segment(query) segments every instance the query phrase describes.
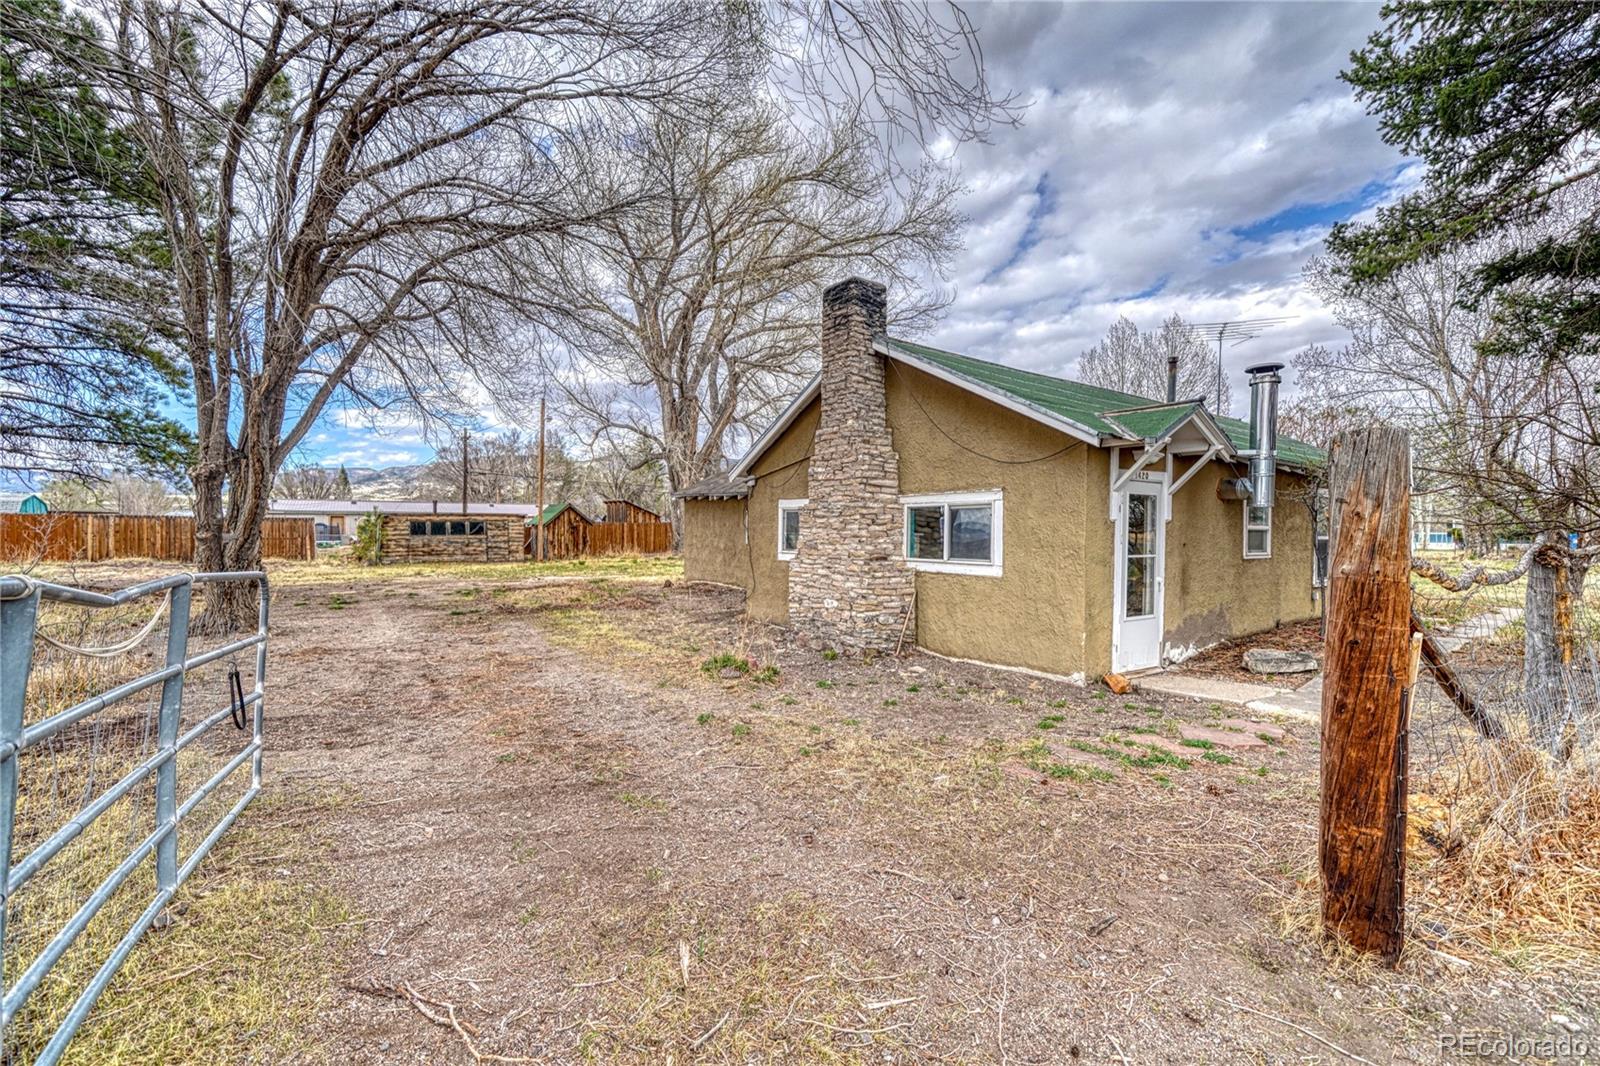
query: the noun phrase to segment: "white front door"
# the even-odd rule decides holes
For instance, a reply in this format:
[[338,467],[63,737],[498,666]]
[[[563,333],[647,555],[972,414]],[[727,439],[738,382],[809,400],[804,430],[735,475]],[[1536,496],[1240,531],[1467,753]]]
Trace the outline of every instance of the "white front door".
[[1164,553],[1164,525],[1162,518],[1163,482],[1143,479],[1132,482],[1119,491],[1119,516],[1117,520],[1114,601],[1113,670],[1128,671],[1159,666],[1161,654]]

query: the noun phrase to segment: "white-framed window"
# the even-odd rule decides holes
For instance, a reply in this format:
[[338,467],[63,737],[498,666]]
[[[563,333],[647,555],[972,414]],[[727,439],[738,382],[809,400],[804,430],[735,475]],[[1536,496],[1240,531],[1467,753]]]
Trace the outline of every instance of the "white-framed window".
[[796,555],[800,541],[802,511],[809,499],[790,499],[778,501],[778,526],[777,557],[781,560],[792,560]]
[[1245,500],[1243,509],[1244,519],[1243,556],[1248,559],[1271,558],[1272,509],[1268,507],[1258,507]]
[[1003,506],[1001,490],[901,496],[904,516],[903,548],[908,565],[914,569],[936,572],[978,574],[997,577],[1002,573]]

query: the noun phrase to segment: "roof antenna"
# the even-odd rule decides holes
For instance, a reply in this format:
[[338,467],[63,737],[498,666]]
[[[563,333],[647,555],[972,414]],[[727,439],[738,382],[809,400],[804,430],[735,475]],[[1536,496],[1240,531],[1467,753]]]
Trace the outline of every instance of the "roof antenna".
[[1183,328],[1189,335],[1216,342],[1217,348],[1217,383],[1214,412],[1220,415],[1228,413],[1223,409],[1223,397],[1225,381],[1222,359],[1223,341],[1231,342],[1229,346],[1234,347],[1257,337],[1263,332],[1294,320],[1296,315],[1258,318],[1206,323],[1185,323]]

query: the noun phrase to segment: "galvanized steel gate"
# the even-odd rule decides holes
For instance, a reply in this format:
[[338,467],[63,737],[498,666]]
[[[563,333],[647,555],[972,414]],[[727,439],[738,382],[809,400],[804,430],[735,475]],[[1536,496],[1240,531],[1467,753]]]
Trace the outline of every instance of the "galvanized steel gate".
[[[104,956],[61,1017],[46,1020],[53,1030],[33,1061],[41,1066],[56,1063],[119,967],[191,873],[261,788],[263,703],[268,629],[268,585],[264,572],[172,575],[108,595],[16,576],[0,578],[0,887],[0,967],[8,957],[22,970],[15,976],[0,969],[0,1034],[7,1033],[27,1001],[106,904],[154,855],[154,881],[140,898],[148,901]],[[19,958],[18,932],[6,924],[19,891],[55,872],[80,851],[60,854],[89,832],[113,805],[144,802],[139,787],[154,779],[150,831],[122,829],[124,840],[138,838],[106,876],[97,879],[89,868],[83,900],[68,896],[72,911],[57,928],[30,930],[31,940],[19,948],[31,953],[34,940],[50,937],[31,958]],[[158,686],[160,703],[148,702],[146,737],[133,756],[140,761],[102,790],[94,773],[81,784],[36,801],[27,773],[55,765],[65,742],[116,706]],[[163,664],[29,722],[29,682],[38,641],[90,656],[129,656],[154,629],[165,598],[169,621]],[[259,596],[257,632],[190,656],[191,595],[197,586],[216,590],[227,583],[255,583]],[[71,648],[39,629],[42,604],[61,604],[95,611],[146,602],[156,610],[141,631],[109,648]],[[186,794],[179,787],[180,753],[203,754],[196,743],[229,720],[249,733],[247,743]],[[228,681],[237,695],[182,730],[186,678],[207,664],[232,661]],[[180,860],[179,828],[201,808],[216,809],[205,801],[248,763],[250,780],[235,803],[205,828],[207,833]],[[25,855],[13,856],[13,844],[19,842],[19,812],[35,819],[66,791],[87,799],[71,818],[42,828],[30,822],[26,836],[37,841]],[[254,681],[247,693],[239,679],[237,656],[254,649]],[[11,1060],[11,1044],[0,1035],[0,1058]],[[49,759],[31,759],[47,748]]]

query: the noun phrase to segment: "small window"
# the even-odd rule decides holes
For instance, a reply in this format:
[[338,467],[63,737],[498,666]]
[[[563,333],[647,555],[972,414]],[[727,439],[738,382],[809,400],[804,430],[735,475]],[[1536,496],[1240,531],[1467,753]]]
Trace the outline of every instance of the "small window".
[[796,556],[800,541],[801,513],[808,501],[804,499],[780,500],[778,506],[778,543],[777,558],[785,560],[792,559]]
[[449,524],[449,535],[456,536],[465,536],[467,533],[467,523],[464,519],[459,521],[451,521]]
[[448,522],[435,520],[429,522],[429,535],[434,536],[443,536],[447,535],[448,529]]
[[912,568],[942,572],[980,573],[998,576],[1000,572],[1002,503],[1000,491],[903,498],[905,526],[905,557]]
[[480,520],[468,521],[468,535],[477,536],[485,535],[486,530],[485,523]]
[[1244,545],[1244,558],[1271,558],[1271,528],[1272,512],[1271,508],[1253,506],[1246,501],[1244,508],[1245,520]]
[[425,521],[414,520],[409,522],[409,535],[418,537],[427,535],[428,529],[428,523]]

